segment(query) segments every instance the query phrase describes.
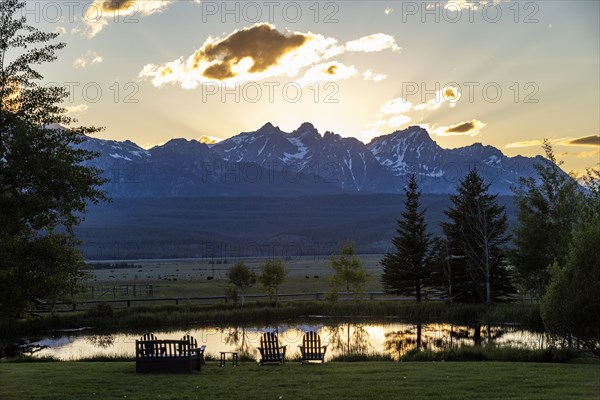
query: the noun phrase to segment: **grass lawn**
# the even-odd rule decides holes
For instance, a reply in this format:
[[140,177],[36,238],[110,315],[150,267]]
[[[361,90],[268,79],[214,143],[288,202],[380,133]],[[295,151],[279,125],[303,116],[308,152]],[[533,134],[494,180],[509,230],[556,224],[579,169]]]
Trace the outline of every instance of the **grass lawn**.
[[550,364],[495,362],[400,363],[390,362],[329,363],[323,365],[301,365],[297,363],[289,363],[283,366],[259,366],[253,363],[242,363],[237,369],[229,366],[221,368],[210,362],[201,372],[188,375],[153,375],[136,374],[134,362],[56,362],[52,363],[0,363],[0,396],[3,400],[18,399],[157,399],[309,399],[321,397],[328,400],[345,399],[587,399],[600,399],[600,366],[587,364]]

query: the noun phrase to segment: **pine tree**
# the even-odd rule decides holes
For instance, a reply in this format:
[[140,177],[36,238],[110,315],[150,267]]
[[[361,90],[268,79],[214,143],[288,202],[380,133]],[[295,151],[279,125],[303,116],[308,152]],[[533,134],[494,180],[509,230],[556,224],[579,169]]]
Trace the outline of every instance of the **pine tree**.
[[416,178],[414,174],[409,179],[408,187],[404,189],[406,194],[405,207],[402,218],[397,221],[397,236],[393,238],[392,243],[395,249],[393,253],[388,252],[381,261],[383,268],[382,283],[386,293],[409,295],[415,295],[417,303],[421,301],[423,287],[430,283],[432,271],[429,261],[429,251],[430,241],[424,217],[425,210],[420,210],[420,195]]
[[476,170],[472,170],[457,187],[458,194],[451,196],[452,205],[445,213],[450,221],[442,224],[448,248],[448,269],[451,274],[453,300],[465,302],[483,302],[487,304],[503,299],[514,292],[511,273],[506,264],[506,251],[504,247],[508,240],[507,232],[507,219],[504,207],[497,204],[497,195],[489,195],[488,190],[490,185],[485,183]]

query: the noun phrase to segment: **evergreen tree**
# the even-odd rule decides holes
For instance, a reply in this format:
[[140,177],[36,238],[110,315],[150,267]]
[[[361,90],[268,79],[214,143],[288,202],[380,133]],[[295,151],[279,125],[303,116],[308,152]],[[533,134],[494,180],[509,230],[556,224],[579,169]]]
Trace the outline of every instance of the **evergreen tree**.
[[93,128],[54,129],[57,124],[68,125],[74,121],[65,115],[65,110],[59,105],[68,95],[68,90],[60,87],[43,87],[38,83],[42,76],[35,69],[36,65],[56,60],[56,51],[64,47],[63,43],[50,44],[58,35],[54,33],[44,33],[27,24],[25,18],[17,16],[26,3],[19,0],[3,0],[0,4],[0,315],[17,316],[27,309],[32,300],[53,302],[67,297],[77,290],[84,259],[76,248],[78,243],[72,229],[81,219],[81,214],[90,202],[95,203],[105,199],[104,193],[97,188],[104,182],[99,170],[82,165],[94,157],[93,153],[79,149],[75,146],[85,140],[85,135],[98,130]]
[[505,208],[497,204],[497,195],[489,195],[488,190],[490,185],[485,183],[476,170],[472,170],[459,184],[457,188],[458,194],[451,196],[452,205],[445,213],[450,221],[442,224],[448,246],[448,263],[452,282],[453,300],[465,302],[483,302],[487,304],[504,298],[514,292],[511,273],[506,264],[506,254],[504,246],[508,240]]
[[409,295],[415,295],[417,303],[421,301],[423,287],[429,283],[432,275],[432,269],[429,260],[429,251],[430,241],[424,217],[425,210],[420,210],[420,195],[416,178],[414,174],[409,179],[408,187],[404,189],[406,194],[405,209],[397,223],[397,236],[392,239],[392,243],[395,248],[394,252],[387,252],[381,262],[383,268],[382,283],[386,293]]
[[581,200],[581,192],[576,181],[563,172],[560,168],[561,163],[556,160],[549,142],[545,141],[543,146],[548,162],[535,164],[537,177],[521,178],[519,187],[515,189],[518,222],[514,234],[515,249],[512,255],[512,260],[518,272],[525,289],[540,299],[544,293],[550,277],[549,268],[553,263],[564,264],[573,227],[578,217],[576,211]]

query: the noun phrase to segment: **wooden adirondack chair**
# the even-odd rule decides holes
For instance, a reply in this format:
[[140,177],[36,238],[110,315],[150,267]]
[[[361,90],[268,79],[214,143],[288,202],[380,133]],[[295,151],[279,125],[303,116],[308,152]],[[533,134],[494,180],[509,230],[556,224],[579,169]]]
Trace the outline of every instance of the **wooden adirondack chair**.
[[265,333],[261,339],[261,346],[257,348],[260,352],[261,356],[259,363],[261,365],[268,362],[276,362],[280,364],[284,364],[285,360],[286,348],[288,346],[280,346],[278,340],[276,333]]
[[327,349],[327,345],[322,346],[320,337],[315,331],[310,331],[305,333],[302,346],[298,346],[301,352],[302,363],[306,362],[315,361],[319,361],[324,364],[325,354]]
[[197,361],[197,370],[201,370],[201,365],[205,364],[204,352],[207,345],[198,346],[196,339],[189,335],[185,335],[181,340],[189,342],[189,350],[193,355],[193,359]]
[[141,348],[142,356],[159,356],[165,353],[165,347],[160,345],[155,342],[159,339],[152,333],[145,333],[140,339],[140,341],[145,342]]

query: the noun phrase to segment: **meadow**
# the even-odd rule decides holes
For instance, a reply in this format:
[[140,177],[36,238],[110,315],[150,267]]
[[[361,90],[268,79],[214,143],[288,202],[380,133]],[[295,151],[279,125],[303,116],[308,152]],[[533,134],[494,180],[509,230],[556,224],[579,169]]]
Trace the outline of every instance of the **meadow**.
[[[111,261],[94,262],[92,267],[86,271],[89,276],[84,282],[85,291],[75,296],[75,300],[92,300],[92,286],[94,289],[94,299],[109,300],[115,298],[124,298],[133,297],[133,285],[136,285],[136,297],[182,297],[223,296],[227,285],[226,272],[237,261],[243,261],[251,269],[258,273],[261,265],[267,258],[254,257],[241,259],[233,258],[203,259],[149,260],[131,260],[124,263]],[[326,292],[330,291],[330,279],[332,272],[329,256],[304,256],[302,257],[290,257],[284,260],[288,274],[280,292],[285,293],[303,293]],[[366,291],[381,291],[381,268],[379,264],[382,255],[360,255],[363,265],[369,276]],[[248,290],[248,295],[260,295],[264,294],[258,284]],[[153,296],[147,295],[144,290],[147,284],[153,287]],[[113,286],[116,290],[113,294]]]

